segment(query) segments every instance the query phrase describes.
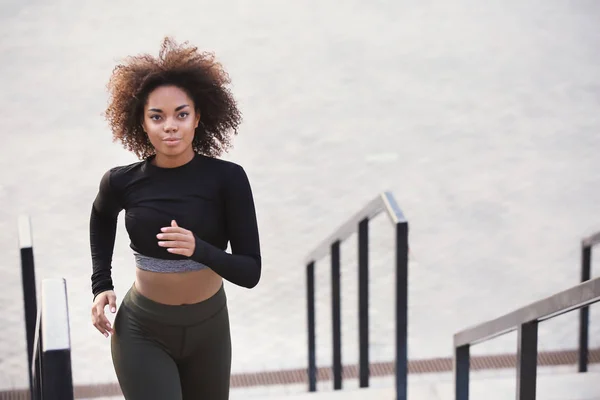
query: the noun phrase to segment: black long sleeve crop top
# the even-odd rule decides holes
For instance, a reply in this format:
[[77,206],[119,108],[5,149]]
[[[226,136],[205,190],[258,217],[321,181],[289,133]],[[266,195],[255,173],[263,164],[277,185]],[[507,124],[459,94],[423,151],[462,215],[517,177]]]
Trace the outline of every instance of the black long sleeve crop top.
[[[171,168],[160,168],[151,163],[153,156],[133,164],[112,168],[104,174],[101,180],[98,193],[93,203],[90,220],[90,241],[93,271],[91,279],[94,297],[103,291],[113,289],[111,274],[112,260],[116,234],[118,214],[125,209],[125,224],[130,240],[130,247],[136,252],[147,256],[164,259],[185,259],[185,256],[170,253],[165,248],[158,245],[157,235],[162,227],[170,226],[172,220],[176,220],[178,225],[193,232],[195,236],[195,252],[190,258],[207,266],[229,282],[252,289],[261,277],[261,257],[257,221],[252,191],[247,175],[242,167],[232,162],[209,157],[196,153],[191,161],[179,167]],[[225,252],[229,241],[231,253]]]

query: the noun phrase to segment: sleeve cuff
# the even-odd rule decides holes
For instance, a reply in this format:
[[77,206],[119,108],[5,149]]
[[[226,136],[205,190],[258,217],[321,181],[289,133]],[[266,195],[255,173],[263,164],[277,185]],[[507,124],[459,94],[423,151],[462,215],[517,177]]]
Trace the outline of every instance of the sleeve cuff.
[[203,264],[207,265],[206,254],[206,243],[198,237],[199,236],[194,235],[195,241],[195,248],[193,253],[191,257],[190,258],[195,261]]

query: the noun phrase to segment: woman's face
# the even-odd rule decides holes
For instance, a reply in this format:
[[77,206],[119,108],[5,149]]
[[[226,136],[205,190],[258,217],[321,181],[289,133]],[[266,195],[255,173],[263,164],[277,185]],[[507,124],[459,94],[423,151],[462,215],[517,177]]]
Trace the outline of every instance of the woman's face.
[[200,118],[200,114],[196,112],[194,103],[185,91],[175,86],[162,86],[157,88],[150,93],[146,104],[142,126],[155,150],[158,156],[176,157],[193,151],[192,143]]

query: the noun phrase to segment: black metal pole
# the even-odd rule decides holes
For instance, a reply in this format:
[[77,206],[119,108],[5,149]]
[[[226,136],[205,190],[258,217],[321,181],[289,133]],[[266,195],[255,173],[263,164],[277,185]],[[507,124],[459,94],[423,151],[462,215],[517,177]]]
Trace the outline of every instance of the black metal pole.
[[469,386],[470,364],[470,345],[455,347],[454,364],[455,390],[455,400],[469,400]]
[[308,370],[309,392],[316,392],[316,377],[317,373],[316,366],[316,351],[315,328],[315,296],[314,273],[315,264],[312,262],[307,265],[307,308],[308,330]]
[[521,324],[518,330],[517,374],[517,400],[535,400],[536,396],[537,362],[538,332],[538,322],[535,321]]
[[31,395],[32,393],[32,400],[42,400],[42,394],[41,390],[42,386],[42,354],[41,347],[42,349],[41,334],[41,325],[38,332],[39,336],[37,348],[34,353],[33,361],[32,365],[35,372],[31,372],[33,377],[32,382],[33,380]]
[[[578,364],[578,372],[588,372],[589,342],[589,307],[587,306],[580,309],[579,317],[579,341]],[[584,282],[590,279],[591,275],[591,246],[584,244],[582,245],[581,268],[581,282]]]
[[331,247],[331,267],[332,307],[332,322],[333,344],[333,370],[334,390],[338,390],[342,388],[342,366],[341,343],[341,318],[340,271],[340,241],[335,241]]
[[44,352],[43,356],[44,362],[42,366],[43,373],[42,398],[47,399],[74,400],[74,393],[72,381],[72,374],[70,350],[56,350]]
[[396,328],[396,400],[407,400],[407,395],[408,351],[407,353],[408,337],[408,225],[406,222],[396,223]]
[[37,314],[37,309],[36,286],[32,238],[30,226],[28,217],[21,217],[19,221],[19,238],[21,266],[24,306],[24,310],[26,333],[29,379],[30,391],[33,390],[32,367],[33,359],[32,361]]
[[358,284],[359,288],[359,387],[369,387],[369,308],[369,256],[368,252],[369,246],[369,219],[364,219],[359,223],[358,242],[359,280]]

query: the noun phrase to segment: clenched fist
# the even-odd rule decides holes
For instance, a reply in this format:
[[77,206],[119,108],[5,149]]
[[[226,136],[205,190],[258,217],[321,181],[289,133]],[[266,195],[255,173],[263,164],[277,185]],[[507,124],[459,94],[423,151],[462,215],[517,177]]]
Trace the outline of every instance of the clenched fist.
[[175,220],[173,220],[170,227],[165,227],[161,228],[161,233],[157,234],[157,238],[161,241],[157,243],[162,247],[167,247],[167,251],[184,256],[191,257],[195,250],[195,238],[193,232],[178,226]]

